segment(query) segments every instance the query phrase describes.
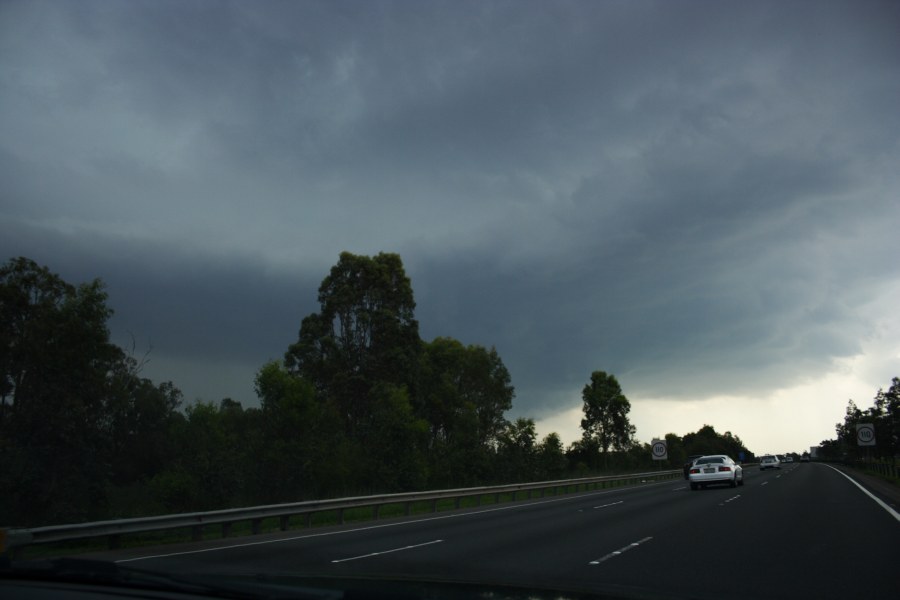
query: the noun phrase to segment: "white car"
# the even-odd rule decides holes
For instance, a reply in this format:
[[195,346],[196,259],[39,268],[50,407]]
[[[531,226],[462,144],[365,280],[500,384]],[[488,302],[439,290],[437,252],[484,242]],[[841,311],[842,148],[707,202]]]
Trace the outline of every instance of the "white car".
[[733,487],[743,484],[743,478],[742,467],[726,455],[708,455],[695,460],[689,471],[690,488],[694,490],[714,484],[727,484]]
[[779,469],[781,468],[779,459],[775,456],[771,455],[766,455],[760,458],[759,466],[760,470],[773,469]]

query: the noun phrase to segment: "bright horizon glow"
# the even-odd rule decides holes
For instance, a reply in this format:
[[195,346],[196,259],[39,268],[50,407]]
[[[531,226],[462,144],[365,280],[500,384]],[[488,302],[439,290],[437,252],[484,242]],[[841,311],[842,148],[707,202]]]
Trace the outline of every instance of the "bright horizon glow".
[[[860,409],[870,408],[879,389],[887,389],[891,384],[890,378],[874,384],[863,376],[869,364],[862,356],[840,362],[835,370],[820,380],[777,390],[764,397],[718,396],[704,400],[690,401],[632,397],[623,389],[631,404],[630,420],[637,430],[636,437],[640,443],[647,443],[670,432],[682,437],[710,424],[719,434],[729,431],[741,439],[746,447],[757,455],[769,453],[803,452],[825,440],[836,438],[835,425],[843,420],[848,401],[852,399]],[[566,447],[581,436],[580,421],[583,415],[581,406],[535,421],[539,440],[552,431],[558,433]],[[900,360],[900,347],[892,355]]]

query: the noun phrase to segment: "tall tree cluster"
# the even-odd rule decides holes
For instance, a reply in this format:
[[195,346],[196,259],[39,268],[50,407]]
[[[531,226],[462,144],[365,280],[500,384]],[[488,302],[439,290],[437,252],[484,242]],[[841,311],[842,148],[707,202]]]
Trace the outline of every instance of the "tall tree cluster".
[[626,451],[634,444],[635,427],[630,423],[628,416],[631,406],[615,376],[602,371],[594,371],[589,382],[584,388],[582,393],[584,417],[580,423],[584,433],[582,441],[585,448],[589,449],[595,447],[599,450],[604,466],[609,466],[609,450]]
[[[862,409],[851,399],[846,408],[843,421],[835,425],[836,438],[822,441],[819,447],[823,458],[830,460],[858,460],[864,457],[880,459],[897,457],[900,453],[900,377],[894,377],[886,392],[882,387],[874,396],[872,406]],[[857,427],[861,424],[872,424],[875,431],[875,446],[859,447],[857,440]]]
[[[441,336],[429,342],[420,338],[411,283],[397,254],[360,256],[344,252],[318,289],[319,310],[302,319],[297,338],[281,359],[261,365],[254,381],[260,407],[245,408],[229,398],[184,406],[181,392],[170,382],[156,384],[140,375],[143,362],[110,342],[107,321],[112,313],[100,280],[75,286],[27,258],[12,259],[0,268],[0,468],[0,525],[26,526],[211,509],[358,494],[483,485],[506,482],[559,479],[588,470],[645,466],[650,452],[636,443],[629,419],[630,404],[614,376],[597,370],[583,390],[584,437],[566,450],[555,432],[538,441],[534,419],[506,420],[515,395],[510,375],[497,350]],[[684,439],[684,446],[700,446],[707,436],[695,440]]]
[[[288,348],[282,366],[272,365],[259,373],[259,390],[270,389],[269,379],[275,376],[306,382],[312,387],[311,401],[317,406],[317,418],[328,420],[329,442],[337,435],[348,459],[343,469],[348,479],[367,489],[415,490],[427,485],[452,485],[482,482],[493,475],[500,435],[508,425],[503,413],[511,408],[514,392],[508,372],[495,349],[465,345],[449,337],[426,342],[419,337],[412,287],[398,255],[385,252],[371,258],[344,252],[319,288],[319,311],[303,318],[297,341]],[[307,434],[313,445],[322,445],[313,439],[324,429],[315,424]],[[278,401],[271,392],[265,402]]]
[[113,483],[126,486],[154,471],[155,464],[171,456],[168,434],[182,395],[169,383],[157,386],[139,376],[139,362],[110,342],[106,322],[112,312],[106,305],[106,295],[99,279],[76,287],[28,258],[19,257],[0,267],[0,471],[0,515],[24,523],[75,521],[106,515],[109,505],[108,487]]
[[[583,436],[568,449],[567,458],[577,471],[619,469],[658,468],[651,457],[650,443],[639,444],[635,439],[635,428],[630,422],[629,416],[631,405],[615,376],[603,371],[594,371],[582,392],[584,418],[581,422]],[[697,431],[681,437],[671,432],[665,435],[668,451],[667,467],[680,467],[689,455],[706,454],[726,454],[737,460],[742,454],[746,460],[752,460],[753,455],[739,438],[730,431],[720,434],[710,425],[705,425]]]
[[419,335],[412,288],[398,255],[358,256],[344,252],[319,287],[320,310],[303,318],[297,341],[288,348],[283,360],[263,364],[255,379],[260,408],[245,408],[230,399],[182,406],[182,394],[170,381],[158,385],[140,376],[142,361],[110,342],[107,321],[112,313],[100,280],[75,286],[27,258],[12,259],[0,268],[0,477],[0,524],[26,526],[298,500],[358,493],[483,484],[500,479],[528,479],[559,468],[559,438],[551,438],[546,447],[535,440],[533,420],[509,423],[505,417],[515,395],[509,374],[496,350],[445,338],[424,342]]

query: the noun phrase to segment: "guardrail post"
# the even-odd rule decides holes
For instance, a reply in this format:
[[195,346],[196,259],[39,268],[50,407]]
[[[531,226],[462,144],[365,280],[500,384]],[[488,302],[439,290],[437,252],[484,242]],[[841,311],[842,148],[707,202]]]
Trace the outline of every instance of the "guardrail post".
[[311,527],[312,517],[313,512],[306,512],[308,513],[304,513],[305,517],[305,525],[306,529]]
[[379,517],[381,505],[380,504],[376,504],[373,508],[373,519],[378,521]]
[[413,504],[409,501],[406,501],[404,507],[404,511],[406,516],[409,516],[411,513],[411,504]]
[[117,550],[120,546],[120,536],[115,534],[108,536],[108,549],[113,550]]
[[285,531],[288,529],[289,517],[290,516],[281,516],[280,519],[279,526],[281,531]]
[[337,518],[338,524],[344,524],[344,510],[343,508],[339,508],[338,510],[337,508]]
[[460,498],[459,496],[454,499],[454,507],[455,509],[459,509],[461,504],[461,496]]
[[432,513],[436,513],[437,511],[438,499],[433,499],[431,505],[431,511]]
[[202,525],[195,525],[191,527],[191,537],[193,542],[197,542],[202,540]]
[[223,538],[226,538],[230,536],[232,523],[231,525],[230,521],[225,523],[222,523],[221,528],[221,534]]
[[257,518],[251,520],[251,531],[253,535],[257,535],[261,533],[261,527],[262,519]]

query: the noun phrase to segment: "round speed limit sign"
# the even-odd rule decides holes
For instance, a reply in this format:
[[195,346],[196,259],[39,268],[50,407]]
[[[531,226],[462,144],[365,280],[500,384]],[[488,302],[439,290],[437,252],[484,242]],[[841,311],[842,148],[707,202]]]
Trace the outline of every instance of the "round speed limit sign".
[[667,459],[667,445],[665,440],[654,439],[651,444],[651,451],[653,460],[663,460]]
[[875,446],[875,433],[873,424],[857,424],[857,440],[859,446]]

